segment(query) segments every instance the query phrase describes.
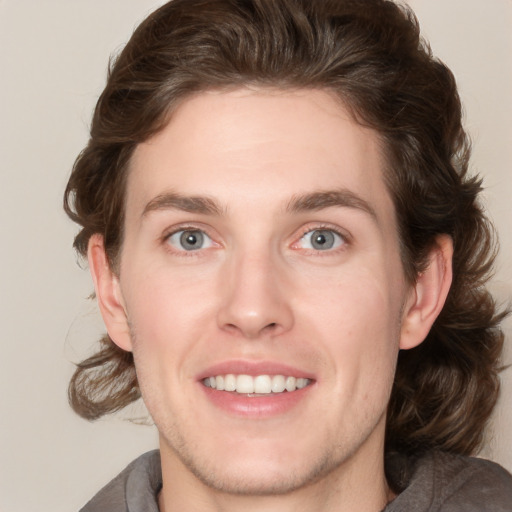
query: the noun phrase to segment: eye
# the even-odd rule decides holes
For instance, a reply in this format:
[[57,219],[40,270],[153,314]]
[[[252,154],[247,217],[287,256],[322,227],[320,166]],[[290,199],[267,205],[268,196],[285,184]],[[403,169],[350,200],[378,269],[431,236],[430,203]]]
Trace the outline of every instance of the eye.
[[196,251],[201,249],[205,249],[212,246],[212,239],[207,234],[200,230],[192,229],[183,229],[185,230],[180,230],[170,235],[167,239],[168,243],[180,251]]
[[299,246],[304,249],[311,249],[319,251],[325,251],[338,248],[345,242],[342,236],[334,231],[329,229],[315,229],[317,230],[312,230],[304,234],[299,241]]

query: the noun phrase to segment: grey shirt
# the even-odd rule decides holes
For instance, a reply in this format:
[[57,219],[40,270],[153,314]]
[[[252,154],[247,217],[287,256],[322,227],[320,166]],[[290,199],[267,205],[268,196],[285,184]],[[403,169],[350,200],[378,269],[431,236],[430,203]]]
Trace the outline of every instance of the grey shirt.
[[[383,512],[508,512],[512,511],[512,476],[500,466],[487,460],[438,452],[431,452],[418,459],[408,459],[402,456],[394,455],[387,460],[388,478],[404,490],[388,505]],[[80,512],[158,512],[157,496],[162,484],[160,456],[157,450],[145,454],[135,460],[121,473],[82,508]]]

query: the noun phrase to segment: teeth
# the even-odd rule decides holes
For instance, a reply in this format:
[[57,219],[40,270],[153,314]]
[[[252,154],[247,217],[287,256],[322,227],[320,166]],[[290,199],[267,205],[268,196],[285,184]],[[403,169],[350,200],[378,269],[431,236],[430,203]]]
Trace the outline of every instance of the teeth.
[[245,375],[238,375],[236,379],[236,389],[237,393],[242,393],[247,394],[255,392],[254,380],[251,376]]
[[270,376],[266,375],[261,375],[254,378],[254,392],[258,394],[266,394],[271,393],[272,389],[272,380]]
[[260,394],[281,393],[285,391],[290,392],[303,388],[310,384],[310,380],[306,378],[297,378],[292,376],[276,375],[272,376],[266,375],[251,376],[243,374],[238,375],[230,374],[208,377],[203,380],[203,384],[208,387],[222,391],[226,391],[235,392],[243,394]]
[[287,391],[294,391],[296,388],[296,378],[294,377],[287,377],[286,380],[285,386]]
[[286,378],[281,375],[277,375],[272,377],[272,392],[277,393],[283,392],[286,388]]
[[296,381],[296,385],[297,389],[301,389],[307,386],[309,382],[308,379],[304,378],[298,378]]
[[[236,377],[232,374],[229,374],[224,377],[224,387],[225,391],[231,391],[231,392],[236,390],[236,385],[237,385],[236,381]],[[220,376],[221,378],[222,380],[222,376]]]

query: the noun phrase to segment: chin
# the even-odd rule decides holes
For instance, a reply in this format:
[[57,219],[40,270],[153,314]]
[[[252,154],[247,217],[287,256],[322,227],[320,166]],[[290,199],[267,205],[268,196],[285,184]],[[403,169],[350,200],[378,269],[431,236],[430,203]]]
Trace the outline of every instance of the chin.
[[261,470],[252,468],[235,471],[206,471],[196,468],[192,470],[195,476],[207,486],[220,492],[236,495],[269,496],[284,495],[292,492],[305,486],[318,478],[320,475],[307,475],[300,472],[288,470],[284,472],[282,467],[277,471],[273,471],[268,468]]
[[247,453],[237,459],[228,457],[214,458],[215,462],[207,461],[203,459],[199,461],[188,454],[179,454],[181,461],[195,477],[208,487],[222,493],[237,495],[270,496],[285,495],[314,483],[332,472],[340,465],[340,461],[336,460],[330,454],[315,459],[301,456],[294,460],[288,456],[281,457],[274,455],[267,458],[247,457]]

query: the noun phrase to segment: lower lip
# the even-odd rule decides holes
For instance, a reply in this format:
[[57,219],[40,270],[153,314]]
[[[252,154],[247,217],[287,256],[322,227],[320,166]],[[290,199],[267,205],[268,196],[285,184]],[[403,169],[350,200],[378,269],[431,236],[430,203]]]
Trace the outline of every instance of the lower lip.
[[233,415],[257,418],[269,417],[283,414],[289,411],[306,398],[313,385],[313,383],[303,388],[291,392],[273,393],[255,396],[250,396],[233,392],[219,391],[205,386],[201,383],[199,383],[209,401],[216,406]]

